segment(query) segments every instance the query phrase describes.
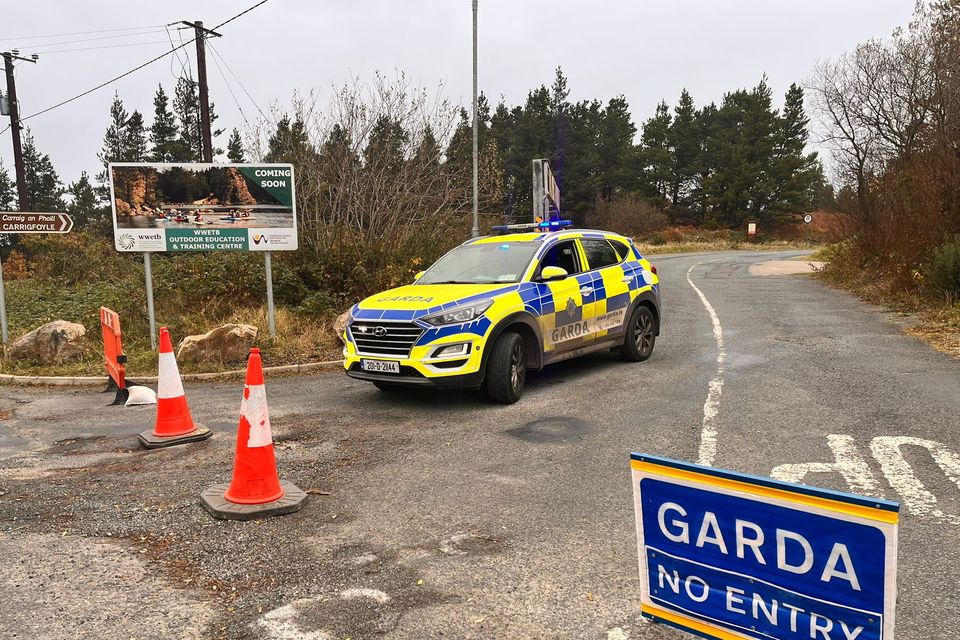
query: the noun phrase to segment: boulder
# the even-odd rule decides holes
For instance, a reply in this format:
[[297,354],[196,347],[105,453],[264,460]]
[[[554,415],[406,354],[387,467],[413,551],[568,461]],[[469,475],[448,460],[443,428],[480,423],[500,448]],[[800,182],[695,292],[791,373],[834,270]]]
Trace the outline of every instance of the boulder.
[[343,337],[346,330],[349,314],[349,309],[338,316],[333,323],[333,330],[342,343],[344,339]]
[[46,324],[26,334],[8,345],[6,352],[7,357],[16,360],[33,360],[48,364],[59,364],[66,360],[77,358],[81,356],[86,344],[84,325],[61,320],[57,320]]
[[177,360],[192,361],[242,362],[246,360],[258,334],[258,328],[252,325],[240,324],[226,324],[201,335],[193,335],[185,337],[178,346],[177,355]]

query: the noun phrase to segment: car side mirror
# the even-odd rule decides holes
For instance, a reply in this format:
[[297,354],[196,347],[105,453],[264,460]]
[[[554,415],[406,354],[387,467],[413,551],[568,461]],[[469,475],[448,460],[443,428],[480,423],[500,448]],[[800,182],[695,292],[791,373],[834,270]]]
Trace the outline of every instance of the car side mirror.
[[414,275],[414,282],[419,281],[425,273],[425,271],[420,271]]
[[563,268],[555,266],[547,266],[541,271],[540,280],[546,282],[563,280],[568,277],[568,272]]

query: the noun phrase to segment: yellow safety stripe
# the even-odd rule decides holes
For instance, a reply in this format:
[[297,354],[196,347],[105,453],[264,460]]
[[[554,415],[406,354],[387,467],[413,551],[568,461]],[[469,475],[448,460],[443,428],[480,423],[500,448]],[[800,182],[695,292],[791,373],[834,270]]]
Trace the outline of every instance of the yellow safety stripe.
[[899,516],[897,512],[873,508],[812,495],[797,493],[775,488],[675,468],[656,465],[638,460],[631,460],[631,468],[650,474],[690,481],[742,492],[762,497],[774,498],[872,520],[894,524],[898,522]]

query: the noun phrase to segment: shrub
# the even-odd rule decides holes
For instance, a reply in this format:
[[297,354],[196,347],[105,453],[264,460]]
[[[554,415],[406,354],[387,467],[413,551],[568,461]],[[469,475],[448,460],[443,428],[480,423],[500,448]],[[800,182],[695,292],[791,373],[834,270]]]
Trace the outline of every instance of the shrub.
[[4,280],[14,280],[26,278],[28,275],[27,261],[23,253],[17,250],[12,250],[2,264],[3,276]]
[[614,231],[628,237],[637,238],[662,230],[668,225],[668,219],[666,215],[651,205],[638,199],[630,197],[615,197],[608,200],[597,199],[595,213],[588,218],[591,225],[604,230]]
[[960,298],[960,235],[956,235],[936,249],[932,257],[924,269],[924,284],[935,292],[953,299]]

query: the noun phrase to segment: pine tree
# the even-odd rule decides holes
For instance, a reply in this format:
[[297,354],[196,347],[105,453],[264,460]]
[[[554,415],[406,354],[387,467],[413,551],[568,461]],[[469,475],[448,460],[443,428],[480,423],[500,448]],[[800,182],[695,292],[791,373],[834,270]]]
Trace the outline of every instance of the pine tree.
[[668,145],[672,154],[672,166],[670,180],[670,199],[675,215],[680,214],[689,204],[689,197],[692,189],[700,147],[700,136],[696,129],[695,118],[696,114],[693,99],[685,88],[674,111],[674,116],[668,132]]
[[467,180],[471,180],[472,173],[472,128],[469,114],[465,108],[461,108],[458,122],[451,137],[445,153],[447,167],[453,175],[463,175]]
[[[571,141],[571,131],[569,93],[568,82],[562,71],[562,68],[558,66],[555,70],[555,78],[550,90],[552,126],[552,152],[550,156],[550,164],[552,172],[562,195],[564,191],[568,156],[573,151],[569,148]],[[565,200],[561,197],[561,203]]]
[[289,116],[283,116],[278,122],[276,128],[268,141],[268,151],[265,158],[266,162],[287,162],[298,163],[310,158],[316,158],[316,153],[309,139],[304,122],[298,119],[291,122]]
[[179,131],[173,153],[173,160],[179,162],[199,162],[202,158],[202,144],[200,124],[198,88],[198,83],[190,78],[180,77],[178,79],[173,100],[173,110],[175,114]]
[[130,116],[123,129],[123,133],[122,138],[123,142],[122,159],[128,162],[142,162],[146,159],[147,151],[147,136],[142,115],[136,109]]
[[400,122],[384,114],[374,122],[369,135],[367,145],[364,151],[364,161],[367,168],[371,170],[384,170],[394,173],[398,173],[403,164],[405,146],[409,138],[407,133]]
[[435,165],[440,162],[442,154],[441,148],[431,127],[427,125],[422,132],[416,146],[412,160],[415,167],[425,167]]
[[774,163],[773,172],[776,188],[771,198],[770,209],[772,215],[781,219],[791,214],[813,210],[815,199],[824,199],[825,195],[823,171],[815,151],[806,155],[805,150],[809,136],[808,128],[809,120],[806,116],[803,105],[804,99],[803,89],[793,83],[786,93],[783,113],[778,121],[774,136]]
[[610,100],[602,113],[598,143],[598,170],[600,182],[600,196],[608,200],[618,191],[632,189],[636,180],[631,170],[635,153],[633,141],[636,133],[636,127],[632,121],[626,98],[622,95]]
[[641,159],[646,185],[646,195],[655,206],[663,207],[667,201],[670,178],[672,174],[673,160],[669,147],[668,135],[672,119],[668,105],[665,101],[658,104],[655,114],[643,124],[641,139]]
[[17,191],[15,181],[11,178],[9,173],[0,161],[0,210],[16,210],[20,207],[16,204],[17,196]]
[[23,143],[23,151],[24,173],[27,192],[28,205],[31,211],[42,212],[51,212],[62,211],[64,207],[62,196],[64,192],[63,186],[49,156],[41,153],[37,148],[31,131],[27,128]]
[[84,171],[78,180],[68,185],[67,192],[71,198],[70,202],[67,206],[67,212],[74,218],[76,229],[82,229],[93,223],[100,222],[105,218],[103,209],[99,206],[97,194],[90,180],[88,173]]
[[151,146],[149,161],[154,162],[172,162],[175,158],[176,144],[179,132],[175,118],[169,107],[169,100],[160,84],[154,99],[154,120],[150,128],[149,139]]
[[354,149],[354,145],[349,132],[338,123],[333,126],[322,146],[320,156],[326,161],[340,167],[347,166],[353,166],[359,164],[359,159]]
[[245,159],[243,146],[239,130],[237,128],[233,128],[227,144],[227,157],[230,163],[244,163]]
[[129,116],[119,96],[116,92],[110,110],[110,123],[105,133],[101,152],[97,156],[105,168],[109,163],[124,161],[126,154],[126,145],[127,141],[125,131]]

